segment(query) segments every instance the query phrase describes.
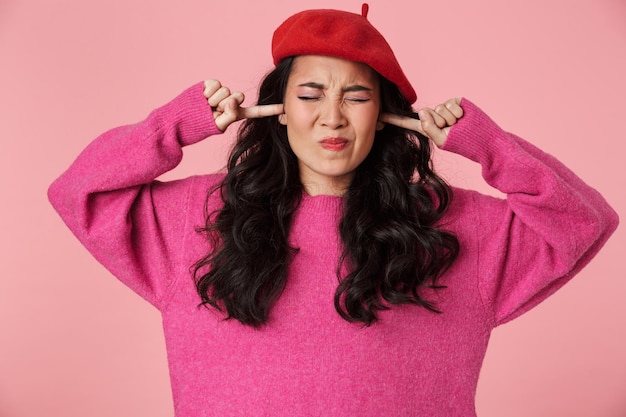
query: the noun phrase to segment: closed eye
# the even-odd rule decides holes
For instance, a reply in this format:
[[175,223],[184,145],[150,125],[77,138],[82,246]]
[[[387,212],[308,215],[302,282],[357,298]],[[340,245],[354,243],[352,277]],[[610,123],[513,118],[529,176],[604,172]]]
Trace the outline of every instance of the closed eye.
[[363,98],[353,97],[349,97],[344,100],[357,103],[360,103],[367,102],[371,100],[370,98]]

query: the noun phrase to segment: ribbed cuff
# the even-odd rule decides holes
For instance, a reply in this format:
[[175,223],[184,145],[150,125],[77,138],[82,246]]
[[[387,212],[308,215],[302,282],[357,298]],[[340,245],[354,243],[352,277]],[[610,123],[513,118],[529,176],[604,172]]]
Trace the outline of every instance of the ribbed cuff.
[[155,114],[159,121],[161,126],[165,128],[172,128],[176,130],[176,134],[181,146],[186,146],[200,141],[209,136],[223,133],[216,126],[211,109],[203,95],[204,83],[200,82],[187,89],[170,102],[156,110]]

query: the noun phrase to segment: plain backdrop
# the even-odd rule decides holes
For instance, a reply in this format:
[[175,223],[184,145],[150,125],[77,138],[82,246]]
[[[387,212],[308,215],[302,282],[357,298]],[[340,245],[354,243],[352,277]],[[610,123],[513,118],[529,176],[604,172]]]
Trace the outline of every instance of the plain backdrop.
[[[152,110],[197,81],[212,77],[246,93],[253,104],[258,79],[271,68],[270,41],[274,28],[292,13],[308,8],[337,8],[360,13],[361,2],[350,0],[286,1],[138,0],[0,0],[0,417],[173,416],[164,344],[158,312],[112,277],[76,241],[47,203],[46,188],[93,138],[108,128],[141,120]],[[587,182],[599,189],[622,216],[626,213],[625,115],[626,79],[626,2],[622,0],[449,0],[443,1],[371,0],[369,19],[387,38],[419,94],[417,107],[436,104],[454,96],[467,96],[500,124],[561,159]],[[480,417],[540,417],[625,417],[626,409],[626,234],[622,225],[600,254],[569,285],[526,315],[494,331],[478,387],[477,408]],[[232,136],[231,132],[185,149],[185,160],[168,178],[220,170]],[[453,184],[492,192],[481,180],[479,166],[439,151],[436,165]]]

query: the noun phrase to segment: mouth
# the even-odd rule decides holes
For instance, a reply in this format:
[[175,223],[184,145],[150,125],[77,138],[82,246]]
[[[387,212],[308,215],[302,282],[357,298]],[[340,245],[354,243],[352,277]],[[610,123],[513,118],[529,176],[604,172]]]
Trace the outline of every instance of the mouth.
[[327,137],[319,141],[319,142],[323,148],[328,150],[335,151],[339,151],[345,148],[349,143],[348,139],[341,137]]

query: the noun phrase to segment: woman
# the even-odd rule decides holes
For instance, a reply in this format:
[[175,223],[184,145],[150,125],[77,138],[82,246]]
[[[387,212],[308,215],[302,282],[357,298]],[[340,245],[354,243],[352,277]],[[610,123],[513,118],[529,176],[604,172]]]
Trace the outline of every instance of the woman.
[[[527,311],[559,288],[592,259],[617,226],[617,216],[601,196],[557,161],[516,136],[505,132],[468,100],[452,99],[433,109],[421,109],[417,120],[410,109],[416,95],[384,38],[367,22],[365,8],[361,15],[331,10],[309,10],[290,17],[275,31],[272,48],[276,68],[261,83],[258,106],[242,109],[243,95],[212,80],[195,85],[136,125],[116,128],[97,138],[49,189],[50,200],[71,229],[102,264],[162,312],[176,416],[253,415],[473,416],[477,379],[491,329]],[[239,119],[245,119],[230,157],[226,174],[205,175],[164,183],[154,179],[179,164],[184,146],[222,132]],[[429,141],[481,163],[485,180],[508,196],[503,200],[448,186],[431,170]]]

